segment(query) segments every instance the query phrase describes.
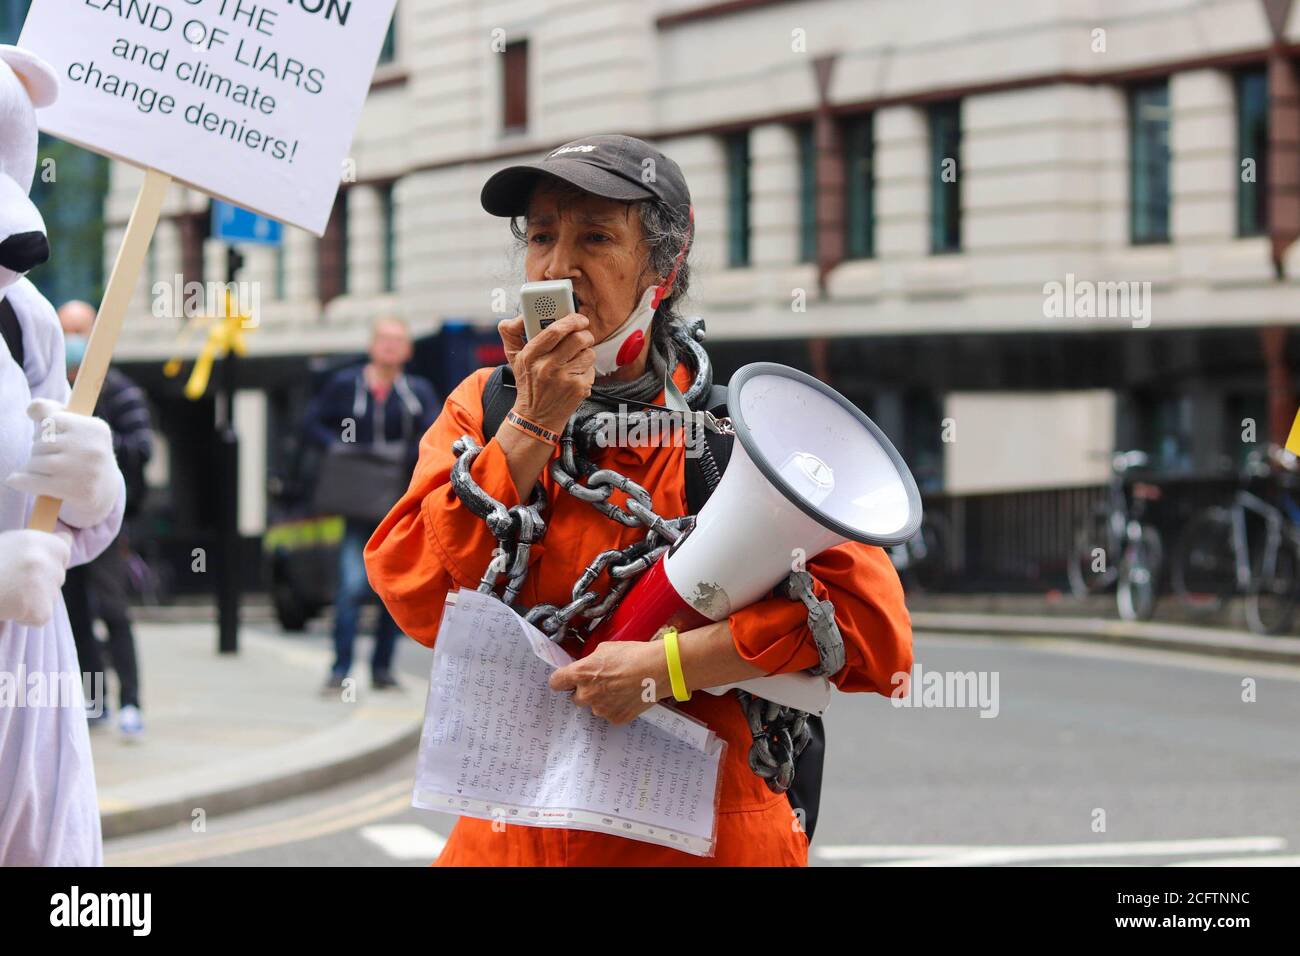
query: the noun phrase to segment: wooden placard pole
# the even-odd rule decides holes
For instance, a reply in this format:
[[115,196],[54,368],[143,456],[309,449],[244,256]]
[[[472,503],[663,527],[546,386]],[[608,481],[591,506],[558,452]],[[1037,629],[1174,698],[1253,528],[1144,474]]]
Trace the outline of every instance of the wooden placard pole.
[[[149,167],[139,192],[95,322],[67,406],[68,411],[89,416],[93,414],[120,332],[127,308],[143,268],[147,250],[157,225],[167,190],[172,180],[171,175]],[[61,501],[42,495],[34,504],[29,529],[50,532],[54,531]]]

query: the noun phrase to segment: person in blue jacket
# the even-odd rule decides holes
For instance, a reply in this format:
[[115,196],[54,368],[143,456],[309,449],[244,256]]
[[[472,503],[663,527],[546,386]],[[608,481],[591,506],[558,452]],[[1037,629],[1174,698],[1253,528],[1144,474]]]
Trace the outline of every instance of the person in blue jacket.
[[[413,353],[410,331],[404,320],[391,316],[378,319],[372,324],[368,362],[337,371],[310,403],[303,423],[307,441],[325,448],[344,441],[361,446],[382,440],[388,443],[401,442],[407,447],[406,471],[411,472],[418,457],[418,442],[441,411],[441,402],[429,380],[403,372]],[[339,551],[339,570],[336,590],[334,630],[335,660],[323,691],[329,695],[342,689],[351,667],[360,606],[370,589],[363,558],[363,547],[374,530],[369,521],[347,517]],[[381,602],[371,663],[372,686],[379,690],[399,688],[392,669],[398,626]]]

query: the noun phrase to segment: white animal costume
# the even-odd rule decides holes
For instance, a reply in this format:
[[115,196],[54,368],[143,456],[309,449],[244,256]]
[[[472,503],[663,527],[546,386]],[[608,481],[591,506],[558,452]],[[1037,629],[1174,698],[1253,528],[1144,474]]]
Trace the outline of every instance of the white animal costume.
[[[0,599],[0,865],[101,865],[102,843],[80,668],[61,591],[65,567],[92,561],[113,539],[121,526],[126,487],[112,457],[111,436],[103,421],[61,410],[69,397],[63,336],[54,308],[22,274],[48,256],[43,220],[28,197],[36,166],[37,132],[35,108],[52,103],[57,93],[56,75],[42,60],[14,47],[0,45],[0,297],[12,305],[21,326],[25,359],[22,368],[0,347]],[[64,500],[55,535],[25,530],[36,495],[53,493]]]

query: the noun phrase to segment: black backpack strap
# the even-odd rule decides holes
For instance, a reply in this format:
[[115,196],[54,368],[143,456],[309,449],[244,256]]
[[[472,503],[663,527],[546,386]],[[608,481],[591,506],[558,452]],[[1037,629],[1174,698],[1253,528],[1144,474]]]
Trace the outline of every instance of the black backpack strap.
[[[687,510],[689,514],[697,514],[712,493],[728,463],[734,438],[729,435],[719,434],[707,429],[703,432],[704,444],[699,455],[691,455],[686,458],[684,479],[686,488]],[[706,400],[699,410],[706,410],[719,417],[727,416],[727,386],[714,384]]]
[[11,355],[19,367],[23,369],[25,362],[25,354],[21,324],[12,305],[7,298],[0,299],[0,331]]
[[486,383],[482,395],[483,421],[483,430],[485,443],[491,439],[504,421],[507,414],[514,405],[515,397],[515,384],[512,368],[508,365],[500,365],[493,370]]

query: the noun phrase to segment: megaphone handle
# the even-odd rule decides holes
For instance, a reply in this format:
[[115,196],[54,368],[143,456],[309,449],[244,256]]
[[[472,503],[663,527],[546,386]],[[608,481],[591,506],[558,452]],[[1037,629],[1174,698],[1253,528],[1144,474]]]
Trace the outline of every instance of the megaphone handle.
[[805,672],[796,672],[756,678],[705,689],[709,694],[722,695],[733,689],[741,689],[763,699],[821,716],[829,704],[831,693],[831,684],[826,678],[812,675]]

